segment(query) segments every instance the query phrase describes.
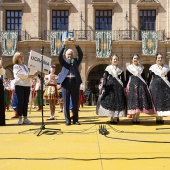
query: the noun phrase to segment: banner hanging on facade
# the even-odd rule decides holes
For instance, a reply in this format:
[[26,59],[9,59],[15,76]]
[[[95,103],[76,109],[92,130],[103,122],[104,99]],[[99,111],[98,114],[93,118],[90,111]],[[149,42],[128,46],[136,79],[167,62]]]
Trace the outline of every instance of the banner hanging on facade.
[[142,36],[142,55],[147,56],[155,56],[157,52],[158,44],[158,35],[157,31],[143,31],[141,32]]
[[5,56],[13,56],[16,51],[17,47],[18,35],[18,31],[2,31],[2,55]]
[[64,32],[60,31],[51,31],[50,38],[50,42],[51,52],[51,56],[57,56],[58,54],[58,52],[62,44],[62,40],[61,42],[62,38],[62,33]]
[[112,35],[111,31],[96,31],[96,58],[109,58],[111,56],[112,50],[111,51],[112,47],[112,43],[111,45],[112,39]]

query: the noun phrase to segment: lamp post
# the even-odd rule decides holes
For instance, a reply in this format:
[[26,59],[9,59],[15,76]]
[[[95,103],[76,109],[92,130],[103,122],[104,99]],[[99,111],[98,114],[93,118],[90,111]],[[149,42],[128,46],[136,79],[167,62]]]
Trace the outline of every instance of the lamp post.
[[127,25],[126,25],[125,38],[123,39],[129,39],[131,37],[129,37],[128,24],[128,12],[126,10],[126,14],[125,17]]
[[128,30],[128,12],[126,10],[126,14],[125,18],[127,22],[126,30]]
[[81,37],[82,39],[82,21],[83,17],[82,14],[82,10],[80,15],[81,23],[81,35],[80,33]]

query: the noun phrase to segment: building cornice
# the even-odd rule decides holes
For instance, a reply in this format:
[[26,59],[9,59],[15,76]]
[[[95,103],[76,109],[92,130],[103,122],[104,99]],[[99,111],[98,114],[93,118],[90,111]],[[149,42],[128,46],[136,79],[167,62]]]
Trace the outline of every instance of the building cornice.
[[92,0],[91,2],[92,6],[96,9],[108,9],[112,8],[117,4],[116,0]]
[[156,9],[161,6],[161,3],[159,1],[155,0],[138,0],[136,3],[137,7],[141,9]]
[[69,8],[73,7],[73,5],[70,1],[66,0],[49,0],[47,4],[48,4],[49,8],[53,8],[58,9],[58,8],[63,9],[71,9]]
[[12,1],[6,0],[2,0],[1,5],[1,7],[7,9],[8,8],[15,7],[16,10],[16,8],[20,9],[24,7],[25,5],[25,0],[16,0]]

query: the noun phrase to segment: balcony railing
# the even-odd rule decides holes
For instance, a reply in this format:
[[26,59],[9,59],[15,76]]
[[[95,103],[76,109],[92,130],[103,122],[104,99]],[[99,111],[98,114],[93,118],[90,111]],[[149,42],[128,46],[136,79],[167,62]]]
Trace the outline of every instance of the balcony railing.
[[[112,40],[114,41],[127,40],[140,41],[142,40],[141,33],[143,31],[139,30],[112,30]],[[73,30],[74,34],[74,37],[78,40],[85,40],[92,41],[96,39],[95,32],[96,31],[86,30]],[[165,31],[166,30],[161,30],[157,31],[158,33],[158,39],[159,41],[163,41],[166,40]],[[51,41],[50,40],[50,35],[51,31],[50,30],[46,30],[45,32],[44,30],[43,40]],[[57,31],[60,32],[65,32],[63,31]],[[103,29],[102,31],[104,31]]]
[[[18,36],[18,41],[29,40],[31,39],[31,37],[26,30],[24,31],[18,30]],[[0,43],[2,40],[2,31],[0,31]],[[17,30],[15,30],[13,31],[17,31]],[[12,31],[12,30],[11,29],[11,31]]]
[[[112,30],[112,40],[115,41],[126,40],[141,41],[142,39],[141,34],[141,30]],[[74,34],[74,36],[76,39],[77,40],[85,40],[92,41],[96,39],[95,32],[96,31],[86,30],[73,30]],[[29,40],[31,40],[31,37],[26,30],[24,31],[19,30],[18,33],[18,41]],[[167,37],[165,35],[165,30],[161,30],[157,31],[158,35],[158,39],[159,41],[163,41],[167,39]],[[43,40],[51,41],[50,40],[50,35],[51,31],[50,30],[46,30],[45,32],[44,30]],[[2,31],[0,31],[0,43],[2,40]],[[65,31],[57,31],[62,33]]]
[[[75,33],[74,34],[75,39],[80,40],[86,40],[90,41],[93,40],[92,33],[90,30],[72,30],[70,31]],[[49,41],[50,41],[50,36],[51,30],[45,30],[44,32],[43,39]],[[63,31],[57,31],[59,32],[63,32],[67,30],[61,30]]]
[[[142,30],[114,30],[116,31],[112,31],[112,40],[133,40],[138,41],[142,40],[142,36],[141,35]],[[158,35],[158,40],[161,41],[165,40],[166,39],[165,35],[165,31],[164,30],[161,30],[157,31]]]

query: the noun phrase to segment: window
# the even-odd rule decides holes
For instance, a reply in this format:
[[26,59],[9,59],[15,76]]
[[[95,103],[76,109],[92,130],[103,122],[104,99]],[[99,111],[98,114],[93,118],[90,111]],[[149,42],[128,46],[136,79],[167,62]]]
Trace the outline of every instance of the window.
[[139,22],[140,30],[155,30],[156,13],[156,10],[140,10],[139,13]]
[[95,13],[95,29],[98,30],[112,30],[112,11],[110,10],[96,10]]
[[68,17],[69,13],[68,10],[53,10],[52,13],[52,30],[68,30]]
[[7,10],[6,13],[6,28],[7,32],[9,30],[19,30],[19,32],[22,28],[22,11],[18,10],[20,11],[11,10]]

